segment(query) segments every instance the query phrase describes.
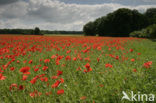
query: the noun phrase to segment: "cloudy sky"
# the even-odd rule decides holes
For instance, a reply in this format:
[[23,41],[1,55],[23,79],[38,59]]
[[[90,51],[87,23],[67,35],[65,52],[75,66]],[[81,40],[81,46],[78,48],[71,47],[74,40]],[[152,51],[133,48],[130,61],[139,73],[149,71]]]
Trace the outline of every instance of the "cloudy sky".
[[0,0],[0,28],[29,28],[40,27],[40,29],[51,30],[82,30],[84,24],[88,22],[89,21],[94,20],[99,17],[103,16],[119,8],[125,8],[136,9],[140,11],[140,12],[144,12],[147,8],[154,7],[156,7],[156,0]]

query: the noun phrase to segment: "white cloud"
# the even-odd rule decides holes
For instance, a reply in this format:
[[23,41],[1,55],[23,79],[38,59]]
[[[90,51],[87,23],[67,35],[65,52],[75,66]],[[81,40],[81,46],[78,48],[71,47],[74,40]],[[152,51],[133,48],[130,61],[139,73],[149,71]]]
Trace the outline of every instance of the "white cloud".
[[127,6],[119,4],[113,3],[108,3],[91,5],[73,4],[68,4],[61,2],[57,0],[29,0],[28,2],[20,1],[9,4],[2,7],[0,7],[0,28],[33,28],[36,26],[40,27],[41,29],[60,30],[82,30],[83,25],[87,22],[95,19],[102,16],[106,15],[106,14],[115,10],[119,8],[125,8],[136,9],[142,12],[143,12],[148,8],[152,7],[156,7],[156,5],[149,5],[131,6]]
[[145,2],[149,2],[156,3],[156,0],[142,0]]

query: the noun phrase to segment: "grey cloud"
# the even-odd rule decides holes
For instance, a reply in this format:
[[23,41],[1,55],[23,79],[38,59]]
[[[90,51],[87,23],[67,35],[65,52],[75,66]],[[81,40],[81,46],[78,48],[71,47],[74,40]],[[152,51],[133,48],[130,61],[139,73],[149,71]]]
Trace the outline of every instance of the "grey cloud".
[[0,0],[0,5],[4,5],[13,3],[18,1],[20,0]]
[[148,8],[152,7],[156,7],[156,5],[147,5],[131,6],[123,5],[115,3],[108,3],[91,5],[87,4],[68,4],[61,2],[57,0],[30,0],[26,2],[24,1],[20,1],[10,4],[6,5],[2,7],[0,5],[0,28],[33,28],[37,26],[41,28],[41,29],[58,30],[82,30],[83,25],[87,22],[93,20],[94,20],[99,17],[103,16],[119,8],[125,8],[136,9],[142,12],[143,12]]
[[70,4],[74,3],[81,4],[90,4],[94,5],[95,4],[110,3],[116,3],[124,5],[134,5],[132,6],[136,5],[134,6],[139,5],[144,5],[149,4],[147,5],[156,4],[156,0],[58,0],[66,3],[70,3]]
[[8,19],[17,18],[22,17],[20,18],[24,17],[27,12],[27,5],[28,7],[27,3],[20,1],[18,2],[4,6],[5,7],[0,7],[0,17],[3,18]]
[[38,3],[32,3],[31,1],[31,7],[29,7],[29,10],[28,15],[34,16],[35,17],[39,19],[46,20],[44,21],[58,23],[60,22],[65,23],[70,23],[78,19],[83,19],[83,16],[82,18],[80,13],[82,13],[79,9],[78,7],[74,7],[74,5],[69,5],[67,6],[66,4],[58,2],[50,2],[50,4],[48,4],[45,2],[43,2],[43,3],[39,5]]

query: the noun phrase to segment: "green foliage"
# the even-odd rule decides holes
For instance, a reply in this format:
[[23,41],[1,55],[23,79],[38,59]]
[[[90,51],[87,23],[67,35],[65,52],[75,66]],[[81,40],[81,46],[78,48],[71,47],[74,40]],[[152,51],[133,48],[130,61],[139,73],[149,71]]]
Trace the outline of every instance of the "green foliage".
[[[0,29],[0,34],[34,34],[34,30],[32,29]],[[54,30],[56,31],[46,30],[41,30],[41,32],[40,30],[41,34],[83,34],[83,32],[81,31],[58,31]]]
[[151,25],[139,31],[135,31],[131,33],[130,34],[131,37],[138,37],[151,38],[156,38],[156,24],[152,24],[154,25]]
[[0,29],[0,34],[33,34],[33,29]]
[[94,22],[88,22],[83,28],[83,30],[86,36],[95,36],[96,34],[96,26]]
[[88,29],[83,29],[84,33],[89,35],[90,32],[90,35],[95,34],[99,34],[99,36],[111,36],[122,37],[126,37],[130,35],[128,34],[134,31],[142,29],[146,27],[155,22],[156,22],[156,8],[152,8],[147,10],[146,13],[142,14],[137,11],[138,10],[133,10],[125,8],[121,8],[117,10],[104,16],[97,19],[93,22],[89,22],[83,27]]
[[[32,29],[0,29],[0,34],[34,34],[34,30]],[[39,31],[42,33],[40,34],[83,34],[83,32],[81,31],[58,31],[44,30]]]
[[40,35],[41,33],[39,28],[37,27],[35,27],[34,32],[35,35]]
[[47,30],[41,30],[42,34],[83,34],[83,32],[81,31],[59,31],[53,30],[55,31]]
[[149,24],[149,25],[154,24],[156,24],[156,8],[151,8],[147,9],[147,11],[145,12],[145,16],[148,18]]
[[140,38],[146,37],[145,29],[140,30],[142,31],[135,31],[131,33],[130,34],[131,37],[142,37]]
[[[5,40],[3,36],[0,36],[0,40],[1,44],[0,47],[3,51],[1,57],[3,56],[4,58],[0,60],[2,74],[7,78],[4,80],[0,80],[0,99],[1,103],[95,103],[151,103],[147,101],[135,101],[121,100],[123,96],[122,91],[129,93],[132,91],[136,94],[140,91],[140,94],[156,94],[156,87],[155,89],[156,81],[156,62],[155,64],[156,56],[156,43],[146,39],[122,38],[107,38],[91,37],[87,38],[81,37],[70,38],[64,37],[54,37],[26,36],[5,36]],[[20,69],[26,66],[30,67],[30,74],[24,74],[20,72]],[[57,88],[50,87],[58,80],[60,80],[60,78],[64,78],[64,83],[59,84]],[[154,61],[150,68],[146,68],[142,65],[148,61]],[[52,79],[51,76],[56,76],[58,70],[63,71],[63,74],[56,79]],[[89,62],[92,71],[85,73],[84,70],[86,69],[85,65]],[[66,56],[77,57],[77,59],[75,62],[73,59],[69,60],[64,59]],[[60,95],[57,95],[57,90],[61,90],[59,89],[64,89],[64,94]],[[35,84],[31,84],[30,82],[34,77],[38,79]],[[63,56],[58,65],[56,65],[56,61],[59,56]],[[11,89],[13,90],[9,90],[11,84],[17,84],[18,86]],[[89,47],[91,47],[88,53],[83,53],[82,51]],[[110,68],[106,67],[106,63],[110,63],[114,67]],[[23,75],[27,75],[28,77],[25,81],[22,80]],[[19,84],[24,86],[24,90],[19,90]],[[49,78],[48,81],[40,81],[45,77]],[[45,59],[50,59],[50,63],[44,63]],[[43,70],[43,66],[48,66],[48,69],[45,71]],[[52,59],[51,56],[56,54],[56,58]],[[14,71],[9,70],[11,67],[15,67]],[[114,58],[119,55],[119,60]],[[35,68],[40,69],[35,73]],[[15,54],[22,54],[16,56],[12,58]],[[82,70],[76,70],[79,66]],[[101,50],[95,49],[100,46]],[[44,74],[43,78],[38,75]],[[128,51],[131,49],[135,50],[132,52]],[[87,99],[80,99],[85,96]],[[131,59],[136,59],[132,63]],[[33,63],[28,63],[31,59]],[[98,63],[97,58],[101,59]],[[47,95],[45,94],[51,92],[51,94]],[[35,94],[31,96],[30,93],[34,93]],[[88,46],[84,48],[84,44]],[[59,52],[57,48],[61,48]],[[72,51],[67,54],[70,49]],[[40,47],[42,51],[40,53]],[[109,47],[112,50],[108,50]],[[25,53],[27,55],[21,55]],[[40,96],[39,93],[43,93]],[[141,53],[138,55],[136,54]],[[84,58],[91,58],[87,59]],[[10,63],[8,62],[13,61]]]

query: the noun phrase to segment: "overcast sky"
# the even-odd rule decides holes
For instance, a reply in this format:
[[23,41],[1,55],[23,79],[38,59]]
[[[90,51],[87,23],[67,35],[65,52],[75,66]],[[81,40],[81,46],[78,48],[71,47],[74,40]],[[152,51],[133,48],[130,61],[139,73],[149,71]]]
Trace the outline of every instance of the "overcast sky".
[[51,30],[82,30],[84,24],[88,22],[89,21],[94,20],[99,17],[103,16],[119,8],[125,8],[136,9],[140,11],[140,12],[144,12],[147,8],[154,7],[156,7],[156,0],[0,0],[0,28],[30,28],[39,27],[40,29]]

